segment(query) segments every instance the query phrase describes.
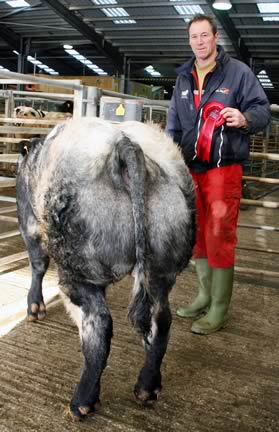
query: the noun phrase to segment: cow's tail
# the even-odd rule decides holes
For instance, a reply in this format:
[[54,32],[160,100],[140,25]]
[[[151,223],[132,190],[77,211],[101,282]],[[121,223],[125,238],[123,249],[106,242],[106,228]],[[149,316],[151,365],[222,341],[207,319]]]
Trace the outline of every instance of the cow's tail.
[[131,300],[128,311],[128,317],[132,324],[140,334],[142,334],[146,341],[150,332],[151,324],[151,309],[152,303],[146,279],[146,240],[145,217],[145,190],[146,168],[144,155],[142,150],[138,144],[130,140],[124,133],[122,139],[116,144],[116,161],[118,157],[118,168],[121,172],[121,179],[131,198],[135,232],[136,265],[133,271],[134,281],[134,286]]

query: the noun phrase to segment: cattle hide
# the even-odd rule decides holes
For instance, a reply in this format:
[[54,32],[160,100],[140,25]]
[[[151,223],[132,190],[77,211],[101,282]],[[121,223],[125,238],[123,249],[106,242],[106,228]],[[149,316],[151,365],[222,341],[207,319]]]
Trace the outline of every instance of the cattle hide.
[[129,273],[135,277],[128,314],[130,321],[143,338],[145,347],[145,361],[138,378],[134,391],[136,398],[145,405],[156,399],[161,387],[160,366],[167,348],[171,317],[168,296],[178,273],[185,269],[191,257],[195,234],[194,188],[191,177],[177,146],[159,129],[136,122],[130,122],[114,125],[99,119],[84,118],[79,120],[70,120],[55,127],[42,143],[39,139],[33,140],[30,150],[20,164],[17,179],[17,201],[20,229],[28,250],[32,269],[32,282],[28,297],[28,320],[33,321],[44,318],[46,313],[42,291],[42,281],[51,256],[57,264],[62,295],[67,309],[79,327],[84,362],[79,383],[76,388],[70,406],[70,413],[74,419],[79,419],[92,412],[99,401],[101,376],[109,354],[112,334],[112,320],[105,298],[105,291],[108,285],[121,279]]

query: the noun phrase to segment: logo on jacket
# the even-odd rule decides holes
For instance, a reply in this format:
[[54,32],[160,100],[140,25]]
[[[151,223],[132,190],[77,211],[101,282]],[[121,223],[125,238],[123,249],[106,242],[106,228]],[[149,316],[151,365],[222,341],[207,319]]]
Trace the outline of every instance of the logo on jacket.
[[187,99],[188,98],[189,90],[187,89],[181,92],[181,99]]
[[227,88],[223,87],[225,88],[220,88],[216,90],[216,93],[222,93],[226,95],[230,93],[230,89],[228,88]]

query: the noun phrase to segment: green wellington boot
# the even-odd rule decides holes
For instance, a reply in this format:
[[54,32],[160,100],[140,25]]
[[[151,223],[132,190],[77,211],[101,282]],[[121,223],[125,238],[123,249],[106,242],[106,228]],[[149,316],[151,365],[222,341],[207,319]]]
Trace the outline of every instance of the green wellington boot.
[[231,268],[217,268],[213,269],[211,295],[211,302],[209,310],[207,314],[193,323],[191,330],[194,333],[207,335],[217,331],[226,326],[228,319],[227,315],[232,293],[234,269],[233,267]]
[[207,258],[200,258],[195,261],[196,265],[196,269],[198,280],[198,292],[197,296],[192,304],[188,306],[178,308],[176,312],[178,316],[186,318],[191,318],[196,317],[202,312],[206,309],[210,302],[211,281],[212,277],[212,268],[209,267]]

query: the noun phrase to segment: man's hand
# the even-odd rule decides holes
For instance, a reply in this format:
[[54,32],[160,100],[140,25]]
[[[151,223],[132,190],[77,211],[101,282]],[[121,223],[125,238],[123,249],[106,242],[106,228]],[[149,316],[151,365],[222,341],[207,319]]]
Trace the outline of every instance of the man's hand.
[[245,117],[239,110],[234,108],[226,107],[220,113],[224,118],[226,121],[227,126],[232,127],[239,128],[243,128],[247,127],[247,122]]

